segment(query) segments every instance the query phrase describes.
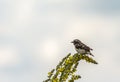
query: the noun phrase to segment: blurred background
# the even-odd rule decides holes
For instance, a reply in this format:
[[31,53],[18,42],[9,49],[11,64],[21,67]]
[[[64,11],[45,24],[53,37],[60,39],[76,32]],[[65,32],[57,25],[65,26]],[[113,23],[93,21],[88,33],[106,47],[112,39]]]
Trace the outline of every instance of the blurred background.
[[69,53],[75,54],[76,52],[73,45],[70,42],[74,39],[78,38],[84,43],[93,48],[93,54],[95,55],[94,59],[100,64],[97,65],[89,64],[84,61],[81,61],[79,67],[78,65],[78,70],[77,74],[80,74],[83,78],[75,82],[120,82],[120,25],[120,0],[0,0],[0,82],[41,82],[47,78],[47,74],[51,69],[55,68],[59,61]]

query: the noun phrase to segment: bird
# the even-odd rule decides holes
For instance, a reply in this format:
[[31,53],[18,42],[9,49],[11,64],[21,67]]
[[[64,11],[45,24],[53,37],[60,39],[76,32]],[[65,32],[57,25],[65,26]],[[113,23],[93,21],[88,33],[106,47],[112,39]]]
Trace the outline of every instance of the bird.
[[91,53],[91,49],[92,51],[93,49],[83,43],[78,39],[74,39],[71,43],[73,43],[74,46],[76,51],[77,51],[78,54],[83,54],[84,55],[89,54],[87,55],[95,56]]

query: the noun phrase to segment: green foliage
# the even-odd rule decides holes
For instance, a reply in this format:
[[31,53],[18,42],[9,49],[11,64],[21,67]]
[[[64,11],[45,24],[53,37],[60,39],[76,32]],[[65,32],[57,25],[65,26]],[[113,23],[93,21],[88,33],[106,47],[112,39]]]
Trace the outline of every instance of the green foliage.
[[98,64],[97,62],[90,57],[89,56],[76,53],[76,54],[73,55],[69,54],[64,58],[63,58],[61,62],[59,62],[59,63],[56,67],[56,69],[54,69],[50,72],[48,74],[48,79],[42,82],[66,82],[66,81],[70,82],[74,82],[74,81],[79,79],[82,77],[80,75],[76,75],[75,72],[77,71],[77,67],[79,63],[80,60],[84,60],[89,63]]

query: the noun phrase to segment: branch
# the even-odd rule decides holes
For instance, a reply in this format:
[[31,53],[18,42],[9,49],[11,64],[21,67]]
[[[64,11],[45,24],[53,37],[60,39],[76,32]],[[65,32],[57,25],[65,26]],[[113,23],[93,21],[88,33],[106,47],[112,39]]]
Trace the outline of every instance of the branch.
[[70,82],[74,82],[74,81],[79,79],[80,78],[82,77],[80,75],[76,75],[75,72],[77,71],[77,67],[78,65],[80,60],[84,60],[89,63],[98,64],[97,62],[90,57],[89,56],[76,53],[76,54],[73,55],[69,54],[64,58],[63,58],[61,62],[59,62],[59,63],[56,67],[56,69],[50,70],[52,71],[48,73],[48,79],[42,82],[66,82],[66,81]]

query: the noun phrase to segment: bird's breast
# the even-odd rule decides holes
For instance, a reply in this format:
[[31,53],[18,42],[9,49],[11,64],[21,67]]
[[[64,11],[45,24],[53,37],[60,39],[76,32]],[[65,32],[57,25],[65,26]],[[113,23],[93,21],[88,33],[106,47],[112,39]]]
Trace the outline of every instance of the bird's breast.
[[77,52],[82,54],[86,52],[84,49],[76,49]]

